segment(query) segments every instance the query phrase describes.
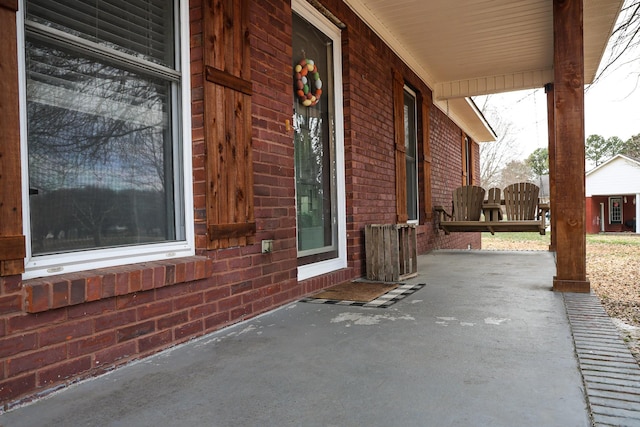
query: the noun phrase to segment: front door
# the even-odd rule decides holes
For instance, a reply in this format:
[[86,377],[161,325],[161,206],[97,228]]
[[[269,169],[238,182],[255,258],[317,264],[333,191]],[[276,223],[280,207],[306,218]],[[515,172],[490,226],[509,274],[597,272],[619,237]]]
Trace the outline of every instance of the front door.
[[302,11],[293,14],[293,61],[292,65],[293,85],[293,116],[296,195],[298,265],[304,266],[343,258],[345,249],[341,247],[341,229],[344,225],[344,190],[341,190],[344,173],[341,133],[336,125],[341,125],[340,109],[336,97],[336,44],[335,35],[327,34],[316,25],[317,16]]

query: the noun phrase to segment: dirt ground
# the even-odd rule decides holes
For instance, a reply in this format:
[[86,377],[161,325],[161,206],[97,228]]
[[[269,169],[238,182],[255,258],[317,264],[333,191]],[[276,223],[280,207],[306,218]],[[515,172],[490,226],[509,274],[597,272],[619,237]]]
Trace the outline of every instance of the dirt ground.
[[[619,329],[625,341],[629,346],[636,359],[640,362],[640,236],[613,236],[587,238],[587,274],[593,291],[600,299],[606,311]],[[483,238],[482,245],[483,249],[494,250],[548,250],[548,241],[535,241],[487,238]]]

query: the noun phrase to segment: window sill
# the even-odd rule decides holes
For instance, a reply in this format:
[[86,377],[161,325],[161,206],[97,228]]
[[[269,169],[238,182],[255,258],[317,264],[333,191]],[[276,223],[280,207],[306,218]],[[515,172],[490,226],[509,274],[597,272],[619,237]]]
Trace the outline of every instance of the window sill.
[[123,295],[150,290],[206,278],[212,274],[212,261],[206,257],[194,256],[164,261],[149,262],[61,275],[27,280],[22,282],[25,298],[24,310],[28,313],[37,313]]

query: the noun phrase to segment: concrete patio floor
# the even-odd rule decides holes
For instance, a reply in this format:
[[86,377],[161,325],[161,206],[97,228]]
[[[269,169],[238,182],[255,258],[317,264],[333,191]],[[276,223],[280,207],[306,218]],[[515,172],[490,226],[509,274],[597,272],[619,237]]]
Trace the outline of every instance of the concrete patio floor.
[[76,384],[31,404],[0,415],[0,426],[387,426],[592,426],[592,416],[563,294],[550,291],[556,264],[549,252],[441,251],[419,257],[419,276],[408,281],[427,285],[386,309],[297,302],[121,368],[103,376]]

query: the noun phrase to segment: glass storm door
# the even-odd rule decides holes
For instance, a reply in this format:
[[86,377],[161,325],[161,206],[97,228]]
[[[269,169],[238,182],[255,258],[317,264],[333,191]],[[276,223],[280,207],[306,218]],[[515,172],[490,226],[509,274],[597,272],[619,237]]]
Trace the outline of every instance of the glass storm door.
[[304,265],[337,257],[338,248],[337,235],[336,146],[335,142],[333,84],[333,40],[301,17],[294,13],[293,18],[293,51],[294,111],[293,124],[295,134],[294,138],[297,221],[297,241],[299,264]]

